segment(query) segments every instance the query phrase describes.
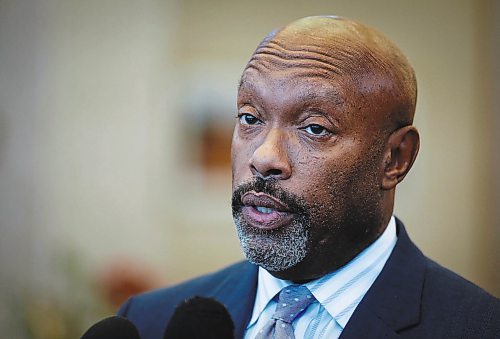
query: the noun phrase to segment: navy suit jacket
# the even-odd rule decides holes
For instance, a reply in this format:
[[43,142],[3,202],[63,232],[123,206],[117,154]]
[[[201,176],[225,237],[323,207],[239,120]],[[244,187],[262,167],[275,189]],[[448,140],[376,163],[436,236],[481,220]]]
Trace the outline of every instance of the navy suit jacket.
[[[401,222],[397,220],[398,239],[395,247],[382,271],[358,306],[344,329],[340,338],[500,338],[500,301],[478,287],[427,258],[421,252],[410,240]],[[176,305],[186,299],[196,295],[215,298],[226,306],[234,321],[236,338],[241,338],[250,319],[256,294],[258,267],[247,262],[241,262],[217,272],[197,278],[179,285],[145,293],[131,298],[121,307],[118,314],[130,319],[139,330],[142,339],[163,338],[163,334]]]

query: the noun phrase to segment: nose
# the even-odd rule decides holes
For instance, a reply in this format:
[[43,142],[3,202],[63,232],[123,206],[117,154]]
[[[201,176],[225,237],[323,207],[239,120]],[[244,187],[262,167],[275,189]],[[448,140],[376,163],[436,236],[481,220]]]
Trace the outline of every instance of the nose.
[[263,178],[272,178],[282,180],[288,179],[291,175],[292,169],[285,145],[285,138],[279,130],[275,129],[271,129],[265,138],[262,144],[260,144],[254,152],[250,160],[250,167],[253,175],[262,177]]

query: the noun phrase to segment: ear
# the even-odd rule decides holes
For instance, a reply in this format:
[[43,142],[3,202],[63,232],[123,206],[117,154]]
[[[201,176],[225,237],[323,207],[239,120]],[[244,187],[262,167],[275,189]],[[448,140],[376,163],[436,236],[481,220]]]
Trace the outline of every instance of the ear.
[[395,131],[389,136],[384,157],[384,172],[382,180],[382,189],[387,190],[393,189],[398,183],[402,181],[412,166],[416,158],[419,148],[419,134],[417,130],[414,126],[405,126]]

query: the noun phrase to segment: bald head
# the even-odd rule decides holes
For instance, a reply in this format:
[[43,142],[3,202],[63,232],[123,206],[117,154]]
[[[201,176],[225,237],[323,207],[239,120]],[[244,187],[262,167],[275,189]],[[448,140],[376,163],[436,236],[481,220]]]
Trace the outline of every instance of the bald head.
[[[384,127],[390,132],[412,123],[415,110],[417,92],[415,74],[407,59],[395,45],[379,32],[360,23],[343,18],[328,16],[315,16],[300,19],[270,33],[256,49],[245,70],[254,69],[260,71],[279,68],[299,68],[308,70],[308,75],[334,79],[350,91],[342,93],[344,97],[349,97],[359,103],[360,97],[373,113],[379,109]],[[246,78],[244,71],[242,79]]]

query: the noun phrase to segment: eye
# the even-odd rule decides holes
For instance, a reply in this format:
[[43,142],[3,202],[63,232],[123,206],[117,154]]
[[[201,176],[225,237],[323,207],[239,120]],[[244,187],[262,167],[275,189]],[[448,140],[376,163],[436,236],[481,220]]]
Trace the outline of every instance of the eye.
[[240,123],[244,125],[255,125],[259,123],[261,121],[253,115],[246,113],[238,115],[238,116]]
[[316,136],[322,136],[326,135],[330,133],[326,128],[320,125],[316,124],[311,124],[302,129],[308,133],[308,134]]

